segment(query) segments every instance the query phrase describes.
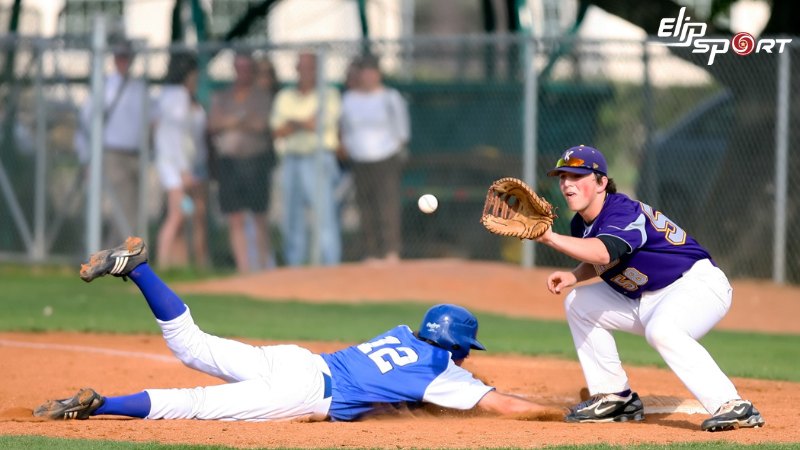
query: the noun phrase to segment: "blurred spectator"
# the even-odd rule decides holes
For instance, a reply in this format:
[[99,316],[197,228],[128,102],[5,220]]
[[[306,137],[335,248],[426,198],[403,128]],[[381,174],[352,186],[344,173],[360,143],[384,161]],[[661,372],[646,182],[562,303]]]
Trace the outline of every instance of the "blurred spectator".
[[[335,265],[341,261],[341,238],[334,192],[339,170],[335,154],[338,144],[337,126],[340,109],[340,94],[335,88],[328,88],[322,93],[317,91],[317,60],[315,54],[301,52],[297,62],[298,82],[296,87],[283,89],[278,93],[273,111],[271,124],[276,139],[280,139],[278,150],[281,160],[281,187],[284,212],[282,230],[286,261],[289,266],[301,265],[308,259],[309,245],[309,229],[306,217],[308,208],[320,208],[313,213],[318,213],[319,237],[322,265]],[[325,122],[319,125],[322,133],[322,142],[319,141],[317,120],[321,112]],[[325,105],[320,105],[320,96],[325,98]]]
[[144,128],[149,126],[151,112],[145,110],[148,100],[147,86],[143,79],[134,78],[129,75],[129,70],[134,57],[133,47],[130,41],[124,40],[112,44],[115,71],[105,77],[104,108],[102,112],[93,111],[91,95],[88,97],[81,110],[79,128],[75,135],[74,143],[80,162],[85,165],[89,163],[91,155],[90,140],[90,131],[93,114],[102,113],[104,117],[103,144],[103,190],[107,196],[104,201],[109,211],[106,215],[107,229],[103,239],[108,245],[144,230],[137,230],[139,184],[141,176],[139,172],[139,157]]
[[206,113],[196,98],[198,77],[197,58],[187,53],[172,54],[158,104],[158,115],[154,137],[157,170],[162,184],[167,193],[166,216],[158,234],[158,248],[157,255],[160,267],[184,265],[188,262],[185,240],[180,238],[185,216],[191,216],[191,238],[194,262],[199,267],[208,267],[208,256],[206,215],[208,167],[207,168],[208,152],[205,139],[207,120]]
[[[358,77],[360,69],[360,65],[361,57],[356,57],[349,63],[345,73],[345,79],[341,91],[342,99],[346,93],[356,88],[358,83]],[[349,170],[348,163],[348,159],[341,137],[341,126],[339,129],[339,144],[337,147],[337,156],[340,161],[340,167],[344,170]]]
[[[347,232],[357,230],[359,223],[359,217],[356,199],[355,185],[349,160],[343,146],[340,127],[339,132],[339,144],[336,151],[337,160],[339,164],[340,173],[334,191],[334,196],[337,206],[337,212],[340,223],[340,229],[343,234]],[[342,97],[348,91],[356,87],[359,68],[360,57],[358,56],[351,60],[346,69],[344,81],[342,85],[341,92]]]
[[[272,99],[268,92],[255,86],[256,72],[255,62],[249,54],[237,53],[234,58],[235,79],[232,87],[214,94],[209,113],[209,127],[216,156],[216,172],[219,184],[220,208],[227,218],[229,227],[229,238],[237,270],[242,273],[267,268],[270,242],[267,230],[267,217],[272,151],[271,140],[264,137],[269,131],[269,114]],[[255,223],[255,246],[257,250],[257,267],[252,267],[249,258],[246,227],[246,215],[251,213]]]
[[261,56],[255,60],[256,66],[256,85],[260,88],[266,91],[274,98],[280,88],[280,86],[276,71],[274,66],[270,59],[266,56]]
[[367,261],[382,260],[388,262],[397,262],[400,256],[401,244],[401,176],[406,157],[406,145],[409,141],[410,129],[407,104],[398,91],[383,84],[378,60],[370,56],[365,56],[360,60],[356,86],[345,93],[342,100],[341,131],[343,148],[350,161],[355,180],[356,194],[360,214]]
[[[256,68],[256,86],[269,94],[271,106],[274,102],[275,97],[280,88],[280,82],[277,77],[276,69],[270,58],[266,54],[262,54],[255,58]],[[269,160],[269,195],[272,195],[272,189],[274,181],[273,175],[276,168],[274,148],[274,142],[272,136],[272,131],[268,126],[264,134],[264,139],[268,140],[270,145]],[[267,268],[273,267],[277,264],[275,256],[274,249],[270,249],[270,253],[267,257]],[[271,241],[271,231],[274,218],[269,216],[268,210],[267,225],[267,242]]]
[[345,75],[345,79],[343,84],[343,88],[342,92],[343,94],[352,89],[356,88],[359,81],[359,76],[361,60],[361,57],[355,57],[348,65]]

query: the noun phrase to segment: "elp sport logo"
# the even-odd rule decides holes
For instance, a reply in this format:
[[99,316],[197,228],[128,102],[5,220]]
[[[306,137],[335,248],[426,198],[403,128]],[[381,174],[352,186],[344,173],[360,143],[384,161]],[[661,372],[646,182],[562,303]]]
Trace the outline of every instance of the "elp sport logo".
[[772,53],[773,48],[777,47],[777,53],[783,53],[786,44],[790,43],[792,39],[772,39],[766,38],[756,41],[751,34],[744,32],[738,33],[730,39],[720,39],[704,38],[708,26],[702,22],[690,22],[691,17],[685,17],[686,7],[682,7],[677,18],[662,18],[657,34],[659,38],[677,39],[678,42],[658,43],[665,46],[686,47],[693,46],[692,53],[710,53],[707,65],[713,64],[716,55],[727,52],[730,47],[737,55],[744,56],[754,52],[761,52]]

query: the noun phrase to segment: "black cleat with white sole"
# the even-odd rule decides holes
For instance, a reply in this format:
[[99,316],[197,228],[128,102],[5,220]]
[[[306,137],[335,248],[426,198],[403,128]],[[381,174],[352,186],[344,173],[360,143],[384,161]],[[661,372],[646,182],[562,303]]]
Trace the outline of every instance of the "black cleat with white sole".
[[724,404],[709,418],[704,421],[701,426],[701,430],[711,432],[733,430],[740,428],[755,428],[764,426],[765,421],[757,409],[753,406],[751,402],[746,400],[737,399],[729,401]]
[[582,423],[622,422],[633,421],[642,421],[644,418],[644,411],[643,404],[637,393],[634,392],[626,397],[622,397],[615,394],[602,394],[596,395],[570,409],[570,411],[565,417],[565,422]]

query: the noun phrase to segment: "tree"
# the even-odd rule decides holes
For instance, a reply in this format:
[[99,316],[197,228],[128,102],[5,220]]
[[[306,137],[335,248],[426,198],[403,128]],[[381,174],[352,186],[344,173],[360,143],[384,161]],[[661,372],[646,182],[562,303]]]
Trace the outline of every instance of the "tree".
[[[715,248],[715,257],[735,275],[770,276],[772,268],[772,247],[774,207],[775,137],[778,56],[774,53],[752,53],[743,57],[731,51],[717,55],[712,65],[707,65],[708,54],[691,53],[690,47],[669,47],[673,54],[706,70],[720,83],[731,91],[735,100],[735,122],[727,155],[737,155],[726,159],[713,191],[714,201],[707,210],[706,228],[700,231],[709,247]],[[676,17],[682,5],[671,0],[582,0],[641,27],[650,35],[657,35],[662,19]],[[787,272],[789,279],[800,282],[800,240],[791,238],[800,234],[800,157],[790,152],[788,226]],[[800,34],[800,2],[793,0],[772,0],[770,18],[761,36],[795,37],[795,45]],[[791,58],[789,146],[797,148],[800,143],[800,59],[798,47],[786,46]],[[706,34],[733,36],[731,30],[715,25],[714,16],[725,13],[734,1],[730,0],[715,0],[712,4],[712,17],[704,19],[708,26]],[[698,22],[698,17],[688,8],[686,15]]]

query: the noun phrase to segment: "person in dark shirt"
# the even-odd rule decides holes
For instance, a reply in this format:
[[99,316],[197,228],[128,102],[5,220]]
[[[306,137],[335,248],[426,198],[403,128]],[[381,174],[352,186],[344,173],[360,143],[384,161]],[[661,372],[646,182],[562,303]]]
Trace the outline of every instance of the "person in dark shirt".
[[640,398],[631,388],[618,354],[612,331],[622,331],[643,336],[711,415],[700,427],[709,432],[764,425],[765,421],[750,401],[741,399],[735,387],[698,340],[724,317],[731,305],[732,289],[726,276],[716,265],[706,249],[669,217],[645,203],[633,200],[617,191],[614,181],[608,176],[606,159],[598,149],[581,145],[566,150],[548,175],[559,178],[560,189],[570,210],[576,212],[571,222],[571,237],[547,230],[537,241],[581,262],[571,271],[555,271],[547,278],[547,290],[556,295],[578,283],[600,276],[601,282],[574,287],[567,295],[565,301],[567,319],[591,397],[572,408],[565,418],[567,422],[618,422],[644,419],[644,410]]

